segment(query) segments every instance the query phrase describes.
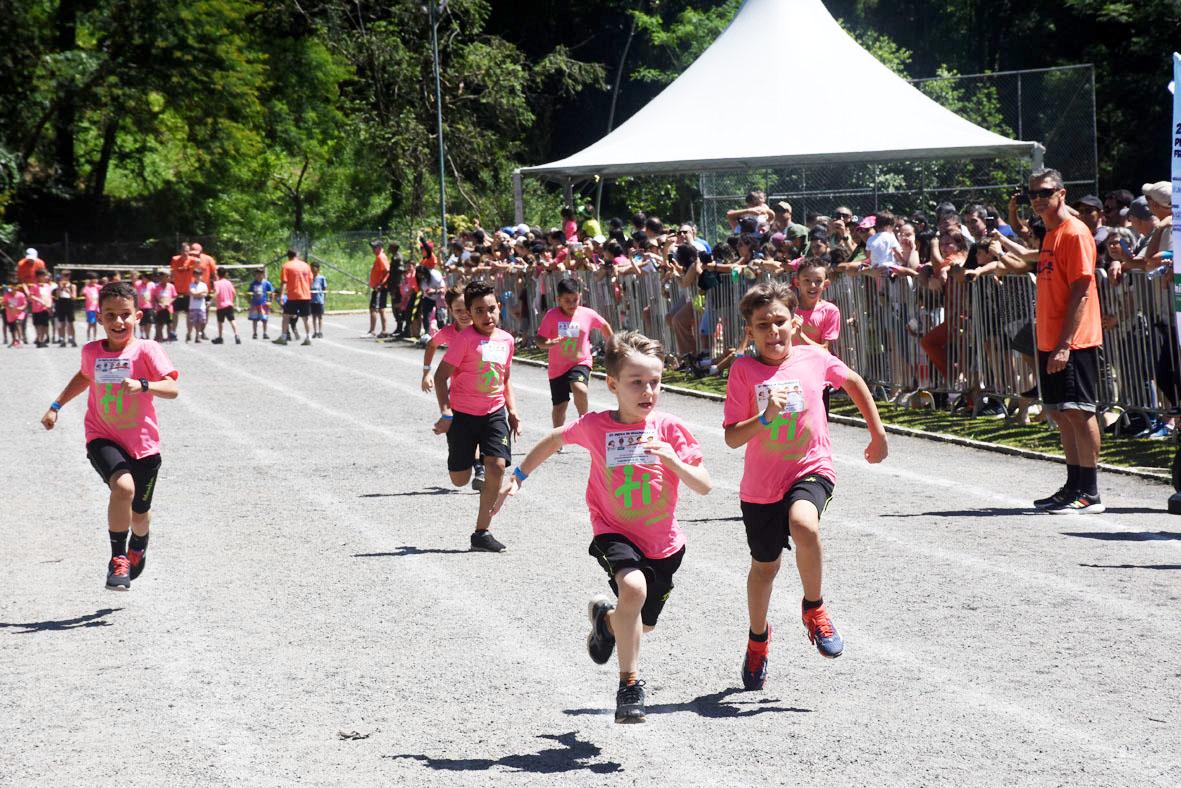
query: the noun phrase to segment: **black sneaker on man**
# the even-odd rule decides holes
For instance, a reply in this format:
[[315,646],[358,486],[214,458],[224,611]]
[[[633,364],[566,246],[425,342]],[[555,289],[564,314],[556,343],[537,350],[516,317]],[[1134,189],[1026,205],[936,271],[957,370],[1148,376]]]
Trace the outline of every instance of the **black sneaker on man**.
[[1105,511],[1105,506],[1101,501],[1099,496],[1075,491],[1068,500],[1045,509],[1048,513],[1061,515],[1076,514],[1097,514]]
[[607,614],[616,607],[606,595],[600,594],[591,599],[588,606],[588,616],[592,625],[591,630],[587,638],[588,653],[593,661],[598,664],[606,664],[612,655],[615,645],[615,637],[610,631],[607,624]]
[[477,530],[471,536],[471,551],[477,551],[497,553],[502,552],[506,549],[505,546],[493,537],[489,530]]
[[1050,496],[1035,500],[1033,503],[1036,508],[1044,510],[1061,505],[1070,500],[1074,493],[1066,486],[1064,486]]
[[644,681],[637,681],[633,683],[622,684],[617,691],[617,706],[615,714],[615,723],[628,724],[642,723],[646,721]]

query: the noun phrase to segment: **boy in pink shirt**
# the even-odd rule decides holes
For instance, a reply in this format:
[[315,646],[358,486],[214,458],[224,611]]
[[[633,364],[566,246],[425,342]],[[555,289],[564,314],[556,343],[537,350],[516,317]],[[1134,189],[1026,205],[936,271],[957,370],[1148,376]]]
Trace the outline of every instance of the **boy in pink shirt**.
[[593,661],[605,665],[618,642],[619,679],[615,722],[636,723],[645,721],[645,694],[637,673],[641,634],[652,631],[673,587],[673,576],[683,560],[685,540],[675,515],[680,481],[702,496],[709,493],[711,484],[699,444],[681,419],[655,411],[663,370],[662,345],[634,331],[612,336],[606,343],[607,387],[617,397],[618,409],[587,414],[552,432],[533,448],[512,474],[505,479],[493,513],[497,513],[509,496],[516,495],[524,481],[565,444],[580,444],[591,454],[591,467],[585,494],[594,535],[589,550],[606,572],[619,603],[614,604],[604,595],[595,596],[588,607],[593,626],[586,645]]
[[829,283],[827,267],[820,258],[804,258],[795,274],[795,282],[798,295],[798,307],[793,311],[799,320],[799,328],[792,338],[792,345],[815,345],[828,350],[831,343],[839,338],[841,323],[840,307],[830,301],[822,300],[821,296]]
[[5,312],[5,320],[9,330],[10,338],[10,347],[20,347],[26,340],[26,311],[28,299],[20,284],[7,289],[2,300]]
[[[448,468],[452,482],[456,487],[472,482],[472,487],[481,492],[475,532],[471,536],[471,550],[501,553],[505,548],[489,531],[494,503],[506,465],[511,459],[511,436],[519,435],[520,423],[510,382],[511,363],[515,347],[513,336],[498,327],[498,306],[494,289],[485,282],[471,282],[464,290],[463,300],[473,322],[469,327],[456,334],[435,374],[435,388],[441,415],[434,428],[435,434],[446,434],[448,445]],[[478,448],[483,459],[472,464]]]
[[593,309],[581,306],[581,282],[572,278],[564,278],[557,283],[558,307],[548,310],[541,322],[538,331],[538,346],[548,350],[548,372],[551,394],[553,427],[564,425],[567,406],[572,396],[579,415],[585,415],[588,409],[588,383],[593,362],[590,343],[590,332],[597,329],[607,340],[612,336],[612,330],[606,320]]
[[457,285],[448,289],[445,294],[446,305],[451,317],[451,322],[446,326],[435,333],[428,341],[424,355],[421,389],[425,392],[433,391],[434,387],[433,378],[431,374],[433,359],[437,349],[441,346],[449,347],[459,333],[469,327],[472,323],[471,317],[464,305],[463,289]]
[[37,281],[29,286],[28,298],[31,307],[32,319],[35,331],[35,348],[49,347],[49,328],[51,321],[53,301],[53,285],[49,282],[50,276],[47,270],[38,270],[37,275]]
[[82,290],[87,329],[86,342],[97,338],[98,318],[98,298],[100,289],[94,278],[88,278]]
[[156,334],[155,341],[159,342],[170,341],[173,337],[170,331],[173,324],[172,317],[174,312],[177,293],[175,286],[171,281],[171,273],[165,270],[160,272],[157,277],[156,287],[153,293],[153,302],[156,325]]
[[822,394],[825,385],[845,389],[866,421],[872,437],[864,455],[868,463],[882,462],[888,451],[885,432],[870,393],[862,378],[826,350],[813,344],[791,345],[801,320],[792,314],[796,306],[795,294],[786,284],[774,282],[753,286],[738,304],[758,356],[736,359],[729,373],[723,420],[726,444],[734,449],[746,445],[744,470],[739,492],[741,509],[752,559],[747,585],[750,633],[742,669],[743,684],[748,689],[761,689],[766,679],[770,632],[767,616],[773,583],[779,568],[783,548],[790,548],[789,535],[796,545],[796,561],[803,587],[802,617],[808,637],[824,657],[835,658],[843,652],[843,642],[829,618],[822,595],[822,555],[819,533],[820,518],[831,498],[836,479]]
[[[135,288],[137,295],[137,304],[142,316],[140,322],[140,333],[142,339],[150,339],[155,322],[154,301],[154,295],[156,288],[156,284],[152,279],[150,273],[146,273],[136,279]],[[95,306],[97,316],[97,291]],[[91,338],[88,333],[88,340]]]
[[[112,493],[107,511],[111,557],[107,569],[106,588],[127,591],[145,567],[150,521],[150,509],[160,463],[160,440],[153,397],[172,399],[178,395],[177,372],[158,343],[136,338],[136,330],[141,314],[136,307],[136,292],[129,282],[111,282],[100,291],[100,317],[108,339],[83,345],[80,368],[40,420],[46,430],[53,430],[61,407],[85,391],[89,392],[84,424],[88,459]],[[128,528],[133,534],[128,545]]]
[[235,307],[236,291],[228,276],[228,270],[223,267],[216,270],[217,278],[213,284],[213,294],[216,310],[218,329],[218,336],[212,340],[213,344],[224,344],[223,331],[224,323],[228,321],[233,332],[236,345],[242,343],[235,323]]

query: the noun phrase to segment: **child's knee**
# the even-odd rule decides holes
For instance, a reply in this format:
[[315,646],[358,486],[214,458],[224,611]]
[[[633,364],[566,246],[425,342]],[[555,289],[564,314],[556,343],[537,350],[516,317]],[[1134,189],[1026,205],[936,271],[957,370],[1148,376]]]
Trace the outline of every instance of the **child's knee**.
[[123,471],[110,480],[110,486],[112,497],[130,501],[134,497],[135,489],[134,480],[129,472]]
[[643,571],[636,569],[626,569],[616,574],[615,578],[618,589],[618,594],[621,601],[637,601],[641,603],[646,599],[647,583]]
[[506,463],[505,459],[497,457],[486,457],[484,462],[487,478],[498,478],[503,475],[506,468]]
[[451,483],[456,487],[461,487],[466,485],[470,481],[471,470],[464,470],[462,471],[453,471],[449,472]]
[[781,563],[781,558],[777,558],[773,561],[767,562],[756,561],[752,559],[751,564],[751,574],[758,578],[769,582],[775,578],[779,570]]
[[646,634],[654,631],[655,627],[654,625],[643,624],[643,632]]
[[791,517],[789,520],[789,528],[792,539],[798,543],[811,544],[819,541],[819,523],[816,519],[805,516],[803,517]]

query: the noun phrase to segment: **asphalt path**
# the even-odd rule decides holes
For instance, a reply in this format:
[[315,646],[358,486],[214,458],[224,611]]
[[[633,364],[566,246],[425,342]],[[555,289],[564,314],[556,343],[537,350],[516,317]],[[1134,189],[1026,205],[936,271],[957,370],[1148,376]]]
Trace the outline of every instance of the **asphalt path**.
[[[743,693],[738,673],[744,642],[747,553],[736,497],[743,453],[724,447],[720,404],[665,392],[659,405],[686,420],[700,441],[716,486],[705,498],[684,489],[678,514],[688,537],[687,555],[657,631],[644,639],[641,661],[650,713],[646,725],[614,725],[615,665],[597,666],[585,655],[586,601],[607,584],[587,549],[591,533],[583,499],[588,460],[578,448],[553,457],[493,523],[505,554],[467,552],[478,497],[447,484],[444,440],[431,434],[435,399],[418,390],[422,351],[361,339],[365,316],[336,316],[315,345],[166,346],[181,375],[181,397],[157,403],[165,441],[147,569],[128,594],[104,590],[106,491],[84,457],[81,399],[67,406],[51,434],[37,420],[78,364],[78,350],[0,350],[5,468],[0,544],[8,561],[0,612],[0,784],[127,785],[242,784],[642,784],[1177,784],[1181,761],[1181,520],[1164,513],[1167,486],[1107,474],[1100,479],[1107,515],[1056,517],[1031,512],[1028,501],[1057,489],[1062,466],[892,435],[885,464],[864,463],[865,431],[833,426],[838,484],[822,528],[826,557],[825,598],[847,646],[840,660],[826,661],[808,644],[799,621],[799,579],[786,561],[771,606],[775,631],[766,690]],[[517,364],[512,375],[525,425],[519,458],[550,426],[545,371]],[[592,408],[612,405],[602,381],[593,382]]]

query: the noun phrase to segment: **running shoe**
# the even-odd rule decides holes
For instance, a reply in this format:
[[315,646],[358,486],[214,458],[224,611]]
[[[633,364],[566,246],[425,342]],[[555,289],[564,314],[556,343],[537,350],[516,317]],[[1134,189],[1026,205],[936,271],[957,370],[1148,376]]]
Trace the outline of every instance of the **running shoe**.
[[[767,632],[767,640],[762,643],[756,643],[748,639],[748,642],[742,665],[742,677],[743,685],[746,690],[759,690],[763,689],[767,674],[768,654],[771,637],[770,626],[768,623]],[[751,648],[757,646],[762,648]]]
[[302,347],[303,346],[309,346],[312,344],[311,339],[309,336],[305,336],[304,340],[300,343]]
[[485,483],[485,469],[482,463],[473,464],[473,473],[471,481],[471,489],[478,491],[482,491]]
[[129,573],[131,581],[137,579],[143,571],[146,565],[146,550],[128,550],[127,559],[129,563]]
[[493,537],[489,530],[475,531],[471,536],[471,551],[477,551],[497,553],[502,552],[506,549],[505,546]]
[[1050,496],[1035,500],[1033,503],[1036,508],[1044,510],[1061,505],[1070,500],[1074,493],[1065,485],[1056,492]]
[[129,590],[131,579],[129,575],[130,565],[128,557],[124,556],[116,556],[109,560],[106,587],[111,590]]
[[217,337],[209,341],[213,344],[219,344],[219,345],[224,343],[224,339],[221,337]]
[[837,658],[843,653],[843,641],[833,625],[827,613],[825,604],[817,608],[803,611],[802,618],[809,639],[817,648],[821,655],[827,658]]
[[241,339],[239,336],[235,336],[235,344],[239,344],[238,345],[242,344]]
[[605,595],[600,594],[591,599],[588,606],[588,616],[592,625],[587,640],[588,653],[593,661],[598,664],[607,664],[613,652],[615,644],[615,638],[608,628],[607,623],[607,614],[615,608],[615,604]]
[[287,345],[288,341],[286,337],[282,336],[272,341],[273,344],[282,345]]
[[637,682],[620,686],[617,693],[617,706],[615,714],[615,723],[628,724],[642,723],[646,721],[644,681]]
[[1105,511],[1105,506],[1098,495],[1093,496],[1086,493],[1072,492],[1070,498],[1063,502],[1045,509],[1048,513],[1061,515],[1076,514],[1097,514]]

